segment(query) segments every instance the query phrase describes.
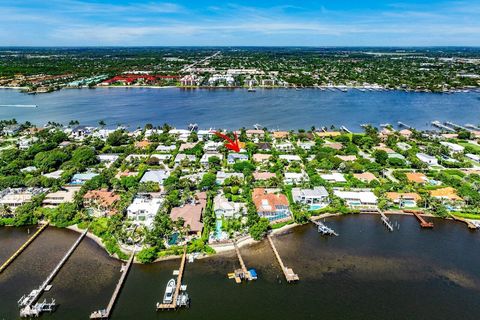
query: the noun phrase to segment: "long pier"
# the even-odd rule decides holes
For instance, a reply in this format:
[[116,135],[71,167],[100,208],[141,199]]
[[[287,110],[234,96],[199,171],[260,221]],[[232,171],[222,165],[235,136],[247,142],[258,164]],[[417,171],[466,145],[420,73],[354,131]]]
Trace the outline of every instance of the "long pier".
[[450,216],[453,220],[465,223],[466,225],[467,223],[468,228],[472,230],[476,230],[477,229],[477,225],[463,218],[458,217],[452,214],[450,214]]
[[319,221],[312,219],[309,220],[318,227],[318,232],[322,234],[323,235],[331,235],[338,236],[338,234],[332,229],[326,226],[326,225]]
[[294,273],[292,269],[285,266],[273,242],[271,235],[267,235],[267,237],[274,253],[277,259],[282,270],[287,281],[288,282],[298,281],[299,280],[299,276],[298,275]]
[[342,125],[341,127],[341,131],[342,130],[347,133],[351,133],[351,132],[346,126]]
[[20,248],[18,248],[16,252],[14,252],[10,258],[3,263],[0,267],[0,273],[1,273],[19,256],[36,238],[43,230],[45,230],[49,224],[48,222],[44,224],[29,238]]
[[465,124],[465,127],[472,129],[475,131],[480,131],[480,127],[476,126],[472,124]]
[[168,304],[161,303],[157,303],[156,307],[158,312],[158,310],[172,310],[177,308],[178,304],[178,299],[180,291],[182,284],[182,279],[185,265],[187,249],[187,245],[186,247],[185,245],[183,255],[181,261],[177,279],[175,293],[174,291],[173,299],[172,303]]
[[455,130],[454,129],[443,124],[439,121],[435,121],[431,122],[432,125],[443,130],[451,132],[455,132]]
[[418,220],[420,222],[420,226],[423,228],[433,228],[434,225],[433,222],[429,222],[427,221],[420,215],[421,213],[420,211],[412,210],[402,210],[406,213],[410,213],[414,215]]
[[122,265],[121,270],[122,274],[113,293],[109,302],[106,309],[102,309],[97,311],[92,312],[89,319],[108,319],[118,297],[121,289],[125,281],[126,277],[133,262],[135,253],[133,251],[126,265]]
[[399,127],[404,127],[408,129],[413,129],[413,127],[411,127],[411,126],[404,123],[400,121],[397,122],[397,123]]
[[240,251],[235,241],[234,242],[234,247],[240,264],[243,275],[243,277],[249,281],[253,280],[252,279],[252,277],[250,273],[247,269],[243,259],[241,255]]
[[[23,295],[18,302],[19,307],[21,308],[20,312],[20,316],[25,317],[36,316],[39,314],[38,310],[45,310],[43,309],[39,309],[41,304],[34,304],[48,287],[51,287],[50,283],[54,278],[72,254],[78,246],[89,230],[87,228],[78,238],[47,278],[37,289],[32,290],[28,296]],[[51,310],[48,311],[53,311],[52,307]]]
[[474,130],[468,128],[465,126],[459,125],[449,121],[447,121],[446,120],[445,125],[447,125],[456,129],[459,129],[471,132]]
[[388,230],[392,232],[394,229],[392,224],[389,219],[385,214],[383,211],[379,210],[377,211],[380,213],[382,222],[384,223]]

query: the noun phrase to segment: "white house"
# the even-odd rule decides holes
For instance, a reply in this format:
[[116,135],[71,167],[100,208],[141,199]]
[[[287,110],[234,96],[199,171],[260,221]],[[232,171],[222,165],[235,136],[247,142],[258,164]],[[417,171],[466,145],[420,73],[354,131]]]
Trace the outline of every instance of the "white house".
[[468,153],[464,155],[467,157],[467,158],[476,162],[480,162],[480,156],[475,154]]
[[153,225],[154,219],[164,200],[158,194],[150,193],[148,194],[140,194],[136,195],[132,203],[128,206],[127,211],[127,218],[131,220],[138,225],[142,225],[150,229]]
[[223,160],[223,155],[219,153],[205,153],[200,160],[200,163],[205,166],[208,166],[208,160],[212,157],[216,157],[220,159],[221,160]]
[[217,219],[228,218],[238,218],[246,213],[246,209],[244,204],[242,203],[233,202],[229,201],[225,198],[223,194],[219,194],[214,198],[213,209],[215,213]]
[[161,185],[163,184],[164,180],[168,178],[170,174],[170,171],[162,170],[149,170],[145,172],[140,181],[142,183],[151,182],[155,182],[160,184]]
[[316,187],[312,189],[308,189],[292,188],[292,194],[293,200],[297,203],[305,204],[310,206],[310,210],[317,210],[322,208],[328,205],[329,201],[329,196],[328,191],[322,186],[320,187]]
[[315,146],[315,143],[311,141],[306,141],[308,142],[298,142],[297,144],[299,148],[306,150],[311,150],[311,148]]
[[169,146],[163,145],[161,145],[157,146],[156,151],[163,152],[170,152],[176,150],[176,145],[174,144],[172,145],[167,145]]
[[293,150],[294,146],[293,145],[290,141],[287,141],[283,142],[275,143],[275,147],[277,150],[284,151],[289,151]]
[[186,160],[189,162],[195,162],[196,160],[196,156],[194,155],[180,154],[179,152],[175,158],[174,162],[178,165],[179,164],[183,161]]
[[352,191],[334,190],[334,195],[344,200],[350,208],[356,208],[360,209],[365,208],[376,209],[377,203],[377,198],[373,192],[369,191]]
[[284,183],[287,184],[298,184],[300,183],[309,181],[309,179],[308,175],[304,172],[299,173],[291,172],[285,172],[284,177]]
[[424,163],[428,164],[429,165],[438,165],[438,161],[436,157],[431,156],[427,154],[421,153],[417,153],[416,155],[418,159]]
[[243,173],[234,173],[236,172],[228,173],[220,171],[218,171],[216,177],[216,183],[220,185],[222,185],[226,179],[233,177],[237,177],[240,179],[244,179],[244,177]]
[[454,154],[455,153],[463,153],[465,148],[463,146],[456,144],[448,142],[442,141],[441,140],[440,144],[448,148],[450,152],[450,153]]
[[326,174],[322,174],[320,175],[322,179],[326,180],[327,182],[334,183],[342,183],[347,181],[342,173],[335,172],[331,172],[333,173]]
[[297,155],[279,155],[279,159],[286,160],[287,162],[300,161],[301,161],[301,158]]

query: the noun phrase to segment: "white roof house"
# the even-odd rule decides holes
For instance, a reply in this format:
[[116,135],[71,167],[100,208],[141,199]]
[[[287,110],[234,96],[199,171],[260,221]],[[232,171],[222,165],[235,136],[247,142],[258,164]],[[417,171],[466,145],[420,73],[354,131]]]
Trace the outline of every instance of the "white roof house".
[[209,158],[214,157],[216,157],[220,159],[221,160],[223,160],[223,155],[219,153],[205,153],[200,160],[200,163],[203,165],[208,165],[208,162]]
[[150,182],[154,182],[159,183],[161,186],[166,178],[167,179],[170,175],[170,171],[164,170],[149,170],[145,172],[140,181],[142,183]]
[[246,209],[245,204],[241,203],[228,201],[222,193],[214,197],[213,209],[217,218],[217,219],[226,218],[238,218],[246,213]]
[[373,192],[369,191],[352,191],[334,190],[334,195],[338,197],[343,199],[349,207],[354,208],[372,208],[376,207],[377,203],[377,198]]
[[156,151],[165,152],[170,152],[176,150],[176,148],[177,148],[175,144],[167,146],[165,145],[161,145],[157,146]]
[[131,204],[127,207],[127,218],[131,220],[136,224],[145,226],[147,228],[151,228],[153,225],[154,219],[164,200],[156,194],[142,194],[136,196]]
[[464,155],[467,157],[467,158],[476,162],[480,162],[480,156],[475,154],[468,153]]
[[456,144],[448,142],[442,141],[441,140],[440,144],[447,147],[451,153],[463,153],[465,148],[463,146]]
[[244,177],[243,173],[238,173],[234,172],[228,173],[220,171],[218,171],[216,177],[216,183],[220,185],[222,185],[226,179],[233,177],[237,177],[240,179],[244,179]]
[[317,210],[324,207],[328,205],[329,201],[329,194],[325,187],[321,186],[320,187],[316,187],[312,189],[308,189],[294,188],[292,190],[292,197],[295,202],[310,205],[310,210]]
[[438,159],[435,157],[431,156],[427,154],[421,153],[417,153],[416,155],[419,160],[429,165],[438,165]]
[[299,147],[305,150],[309,150],[316,145],[315,144],[315,143],[311,141],[306,141],[308,142],[299,142],[297,143],[298,147]]
[[279,142],[274,144],[275,148],[278,150],[284,151],[288,151],[293,150],[294,147],[292,143],[288,141],[284,141],[286,142]]
[[62,203],[68,203],[73,202],[75,194],[79,191],[81,187],[79,186],[66,186],[61,189],[55,192],[51,192],[47,194],[46,195],[42,203],[45,207],[55,207]]
[[284,177],[284,183],[287,184],[296,184],[309,181],[309,179],[308,175],[304,172],[297,173],[293,172],[285,172]]
[[189,161],[190,162],[194,162],[196,161],[196,157],[195,155],[191,155],[183,154],[179,153],[175,158],[175,163],[178,164],[185,160]]
[[279,159],[286,160],[288,162],[297,161],[301,161],[301,158],[297,155],[279,155]]
[[322,179],[326,180],[327,182],[336,183],[342,183],[347,181],[342,173],[334,172],[332,173],[326,174],[322,174],[320,175]]
[[63,174],[64,170],[56,170],[56,171],[44,174],[41,175],[48,178],[56,179],[60,179],[62,174]]

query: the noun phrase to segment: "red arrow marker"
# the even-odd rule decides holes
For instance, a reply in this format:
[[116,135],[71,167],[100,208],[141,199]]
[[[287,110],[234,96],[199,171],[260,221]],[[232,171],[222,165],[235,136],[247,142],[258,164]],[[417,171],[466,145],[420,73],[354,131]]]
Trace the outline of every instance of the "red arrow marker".
[[235,139],[235,141],[234,141],[227,136],[217,131],[213,132],[218,136],[229,142],[224,146],[231,150],[236,152],[240,152],[239,142],[236,133],[234,133]]

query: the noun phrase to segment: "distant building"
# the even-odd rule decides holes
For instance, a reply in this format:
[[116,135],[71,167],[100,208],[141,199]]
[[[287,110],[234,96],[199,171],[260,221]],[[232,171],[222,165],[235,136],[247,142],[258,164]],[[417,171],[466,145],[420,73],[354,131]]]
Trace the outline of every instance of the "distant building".
[[428,155],[429,154],[419,153],[415,154],[420,161],[429,165],[438,165],[438,161],[436,157]]
[[73,185],[82,185],[86,182],[99,175],[96,173],[91,172],[87,172],[85,173],[78,173],[73,176],[71,181],[70,184]]
[[233,164],[238,161],[248,161],[248,155],[239,153],[229,153],[227,159],[228,164]]

